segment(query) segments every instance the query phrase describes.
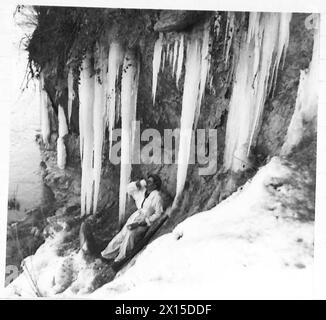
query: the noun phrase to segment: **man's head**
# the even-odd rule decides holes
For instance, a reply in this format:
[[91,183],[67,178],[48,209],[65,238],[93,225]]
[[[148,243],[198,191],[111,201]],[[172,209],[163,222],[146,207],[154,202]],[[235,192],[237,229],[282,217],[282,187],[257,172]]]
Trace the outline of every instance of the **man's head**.
[[146,187],[149,192],[153,191],[154,190],[160,190],[161,188],[162,182],[159,176],[155,174],[149,174],[146,180]]

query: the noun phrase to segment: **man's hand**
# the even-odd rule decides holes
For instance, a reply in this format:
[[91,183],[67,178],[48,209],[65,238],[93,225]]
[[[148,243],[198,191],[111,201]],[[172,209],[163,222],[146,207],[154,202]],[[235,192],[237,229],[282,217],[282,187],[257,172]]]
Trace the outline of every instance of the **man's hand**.
[[141,187],[140,180],[137,180],[136,182],[136,186],[139,190]]
[[135,229],[139,227],[139,223],[132,223],[130,224],[126,227],[130,230],[131,230]]
[[147,226],[147,225],[146,221],[142,221],[140,222],[136,222],[132,223],[127,226],[128,229],[131,230],[135,229],[141,226]]

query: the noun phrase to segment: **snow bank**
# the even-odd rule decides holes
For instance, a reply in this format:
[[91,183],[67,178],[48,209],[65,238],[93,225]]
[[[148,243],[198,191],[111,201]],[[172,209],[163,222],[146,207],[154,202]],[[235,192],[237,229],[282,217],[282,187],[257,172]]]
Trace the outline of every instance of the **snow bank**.
[[[125,270],[112,282],[95,291],[90,297],[95,298],[121,299],[128,298],[149,298],[154,299],[194,298],[261,297],[303,297],[311,294],[313,251],[313,223],[303,223],[296,219],[296,214],[288,208],[284,208],[270,189],[276,179],[284,181],[292,175],[291,169],[285,166],[280,159],[274,157],[269,164],[260,170],[253,180],[244,187],[243,191],[239,191],[211,210],[192,216],[176,227],[172,233],[162,236],[149,245],[137,258],[134,264],[129,269]],[[278,193],[286,193],[288,189],[280,187]]]
[[59,249],[67,233],[63,230],[46,239],[43,245],[39,247],[35,254],[24,259],[22,265],[24,266],[22,274],[11,283],[5,290],[5,295],[9,297],[20,297],[27,298],[60,296],[61,297],[69,297],[81,295],[94,291],[92,283],[96,275],[98,261],[87,262],[84,257],[82,251],[78,252],[74,251],[65,256],[59,255]]

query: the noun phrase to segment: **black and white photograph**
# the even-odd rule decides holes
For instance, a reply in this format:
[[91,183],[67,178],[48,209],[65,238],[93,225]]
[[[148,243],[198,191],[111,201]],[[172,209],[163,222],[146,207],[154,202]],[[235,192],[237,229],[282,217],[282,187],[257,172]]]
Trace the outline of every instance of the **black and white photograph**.
[[[321,14],[314,12],[245,11],[129,8],[16,4],[10,11],[12,72],[15,76],[10,90],[13,103],[6,106],[10,117],[9,164],[9,181],[2,181],[8,191],[6,218],[5,297],[12,299],[159,299],[304,298],[312,291],[314,271],[317,139],[317,129],[320,69],[320,34]],[[118,311],[127,314],[133,310]]]

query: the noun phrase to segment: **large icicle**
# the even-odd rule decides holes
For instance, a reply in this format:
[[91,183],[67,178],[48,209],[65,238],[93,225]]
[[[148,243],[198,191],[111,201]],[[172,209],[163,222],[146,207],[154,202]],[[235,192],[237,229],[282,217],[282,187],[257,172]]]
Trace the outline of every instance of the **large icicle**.
[[206,86],[207,76],[209,72],[210,65],[209,46],[210,37],[209,39],[210,26],[210,22],[208,21],[207,21],[204,26],[203,37],[201,51],[201,64],[200,83],[200,87],[198,101],[198,107],[196,111],[194,123],[195,128],[197,125],[200,113],[201,106],[202,100]]
[[93,67],[91,63],[91,55],[88,53],[83,61],[80,75],[79,96],[80,107],[79,111],[80,137],[81,157],[82,167],[81,194],[81,215],[90,214],[91,210],[93,190],[93,145],[94,141],[93,136],[93,113],[94,91],[94,86]]
[[195,114],[198,104],[198,96],[200,83],[201,63],[201,50],[199,37],[193,33],[191,38],[187,45],[187,52],[185,68],[185,77],[182,104],[182,110],[180,128],[180,136],[178,158],[177,183],[176,192],[176,199],[178,199],[183,190],[186,178],[190,154],[191,140]]
[[[282,56],[283,56],[282,68],[283,70],[285,59],[285,52],[286,53],[289,42],[289,27],[291,19],[291,14],[287,14],[287,15],[283,14],[281,18],[279,26],[279,35],[278,44],[277,59],[275,64],[274,65],[272,76],[274,80],[270,82],[269,91],[273,88],[273,95],[276,86],[277,76],[277,71],[279,67],[281,59]],[[284,51],[283,55],[282,54]]]
[[176,81],[177,89],[179,86],[179,81],[182,71],[183,64],[184,50],[184,36],[182,33],[181,38],[179,44],[179,50],[177,62],[176,75]]
[[112,139],[112,132],[114,128],[115,124],[116,112],[115,113],[116,105],[116,83],[118,78],[120,66],[122,65],[124,53],[123,49],[119,43],[114,42],[110,45],[108,61],[107,86],[108,86],[107,93],[108,93],[106,109],[106,121],[109,128],[109,149],[111,155]]
[[66,164],[66,150],[64,142],[64,139],[63,139],[66,134],[68,134],[68,128],[64,111],[62,106],[60,104],[58,107],[58,127],[59,135],[57,141],[57,164],[60,169],[64,169]]
[[161,67],[161,71],[163,72],[165,68],[166,56],[166,51],[163,47],[162,51],[163,50],[162,58]]
[[260,126],[262,114],[266,98],[270,92],[271,86],[270,84],[277,75],[277,70],[281,57],[285,52],[288,41],[289,25],[291,18],[291,14],[283,13],[263,13],[259,14],[255,13],[250,13],[249,26],[247,38],[243,37],[241,44],[239,58],[235,73],[235,79],[230,104],[226,132],[224,159],[224,168],[235,171],[248,169],[251,146],[255,143]]
[[[183,190],[187,175],[188,166],[190,155],[192,139],[192,129],[196,128],[200,110],[200,106],[205,89],[210,62],[209,51],[209,40],[210,22],[207,20],[202,31],[193,32],[190,39],[187,44],[187,50],[185,68],[185,76],[183,92],[182,109],[180,128],[180,135],[178,155],[177,185],[175,203],[177,201]],[[180,46],[182,53],[183,51],[183,40]],[[178,61],[178,67],[180,67],[182,59],[181,57],[180,65]],[[177,78],[181,72],[179,68],[179,74],[177,71]]]
[[247,36],[247,42],[249,43],[252,38],[255,37],[256,31],[257,30],[259,29],[259,24],[261,13],[259,12],[251,12],[249,16],[249,22]]
[[171,43],[169,50],[169,64],[171,68],[171,72],[173,69],[173,57],[174,51],[173,53],[174,47],[174,45],[173,47]]
[[129,182],[131,170],[131,163],[133,151],[133,143],[135,135],[135,127],[137,98],[139,74],[139,63],[135,53],[129,49],[126,53],[124,61],[121,85],[121,127],[122,131],[121,138],[121,160],[120,181],[119,204],[119,222],[121,226],[125,221],[125,215],[126,195],[127,185]]
[[72,104],[75,97],[75,92],[73,87],[74,81],[73,74],[73,70],[70,66],[68,74],[68,111],[68,122],[69,124],[71,120],[72,108]]
[[97,45],[95,55],[95,69],[101,71],[95,76],[94,93],[93,119],[94,141],[94,161],[93,159],[94,174],[93,209],[93,213],[95,213],[97,209],[97,205],[99,192],[101,175],[102,163],[102,153],[104,137],[105,129],[105,94],[106,76],[107,58],[103,46]]
[[320,37],[319,14],[315,14],[314,16],[315,23],[314,38],[313,55],[308,70],[301,70],[300,75],[300,80],[297,95],[295,109],[289,125],[285,142],[282,148],[282,154],[287,154],[291,152],[292,148],[300,142],[303,136],[305,123],[312,122],[317,115],[318,99],[318,92],[319,66],[318,68],[319,61]]
[[166,47],[165,64],[166,62],[168,65],[169,61],[170,47],[170,43],[168,43]]
[[[267,89],[269,82],[267,81],[273,82],[273,72],[274,66],[278,63],[280,59],[277,55],[279,51],[281,57],[282,53],[279,49],[280,44],[278,41],[279,28],[281,20],[281,14],[270,14],[268,15],[264,15],[264,19],[262,21],[262,27],[264,31],[263,41],[261,42],[260,49],[260,53],[259,66],[258,74],[255,74],[256,70],[254,69],[252,85],[254,87],[253,98],[254,103],[252,128],[250,128],[250,135],[247,153],[247,158],[249,155],[251,146],[253,145],[253,141],[260,125],[260,121],[266,99],[269,93]],[[273,62],[273,52],[275,52],[276,56]],[[283,50],[283,44],[281,44],[282,48]],[[288,33],[289,31],[289,25],[288,27]]]
[[41,125],[41,129],[43,142],[46,146],[47,145],[49,144],[50,134],[51,134],[50,129],[50,124],[49,113],[48,109],[49,101],[48,95],[44,88],[44,76],[42,71],[40,74],[39,86],[40,92],[40,101]]
[[161,32],[159,35],[159,37],[155,43],[154,47],[153,62],[153,74],[152,87],[152,91],[153,105],[155,104],[155,100],[157,85],[157,79],[160,68],[161,60],[162,49],[163,35]]
[[178,42],[179,41],[175,40],[174,45],[174,49],[173,53],[174,51],[173,58],[173,67],[172,72],[174,77],[176,74],[176,64],[178,57]]

